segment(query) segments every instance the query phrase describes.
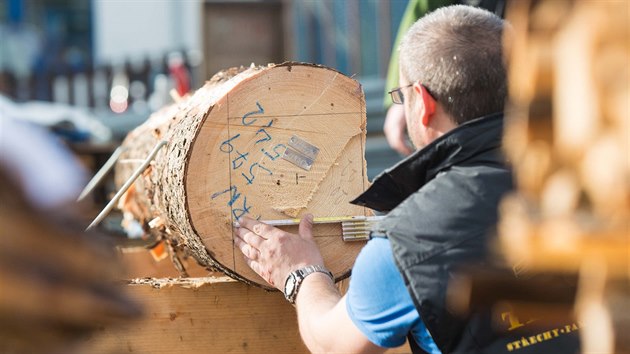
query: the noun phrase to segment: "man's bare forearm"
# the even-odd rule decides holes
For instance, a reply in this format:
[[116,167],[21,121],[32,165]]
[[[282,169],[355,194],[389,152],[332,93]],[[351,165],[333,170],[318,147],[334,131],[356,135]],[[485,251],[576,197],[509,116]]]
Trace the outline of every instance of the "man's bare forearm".
[[329,277],[324,274],[314,274],[304,279],[296,302],[300,332],[303,340],[310,351],[314,353],[382,353],[386,349],[376,346],[368,341],[361,332],[357,329],[348,316],[344,301],[337,288]]
[[327,333],[335,326],[328,326],[326,323],[330,318],[329,314],[333,309],[341,300],[341,296],[338,290],[330,278],[323,274],[315,273],[304,279],[299,292],[296,303],[300,332],[304,342],[311,352],[321,353],[330,351],[330,338],[326,338],[332,333]]

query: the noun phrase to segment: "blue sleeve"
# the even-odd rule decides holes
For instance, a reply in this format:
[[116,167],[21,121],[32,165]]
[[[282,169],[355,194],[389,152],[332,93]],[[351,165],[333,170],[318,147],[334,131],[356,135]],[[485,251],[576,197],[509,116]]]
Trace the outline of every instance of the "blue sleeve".
[[411,330],[422,348],[427,344],[435,346],[419,315],[405,286],[401,275],[395,265],[389,240],[385,238],[373,238],[364,247],[355,261],[349,287],[346,297],[346,307],[350,318],[357,327],[370,341],[379,346],[389,348],[396,347],[404,344],[407,335]]

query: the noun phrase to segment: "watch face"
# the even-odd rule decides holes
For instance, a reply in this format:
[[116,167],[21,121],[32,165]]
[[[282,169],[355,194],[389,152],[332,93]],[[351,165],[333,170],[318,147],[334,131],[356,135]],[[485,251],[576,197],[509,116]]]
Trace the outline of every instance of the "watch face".
[[290,274],[290,275],[287,279],[285,286],[284,292],[286,296],[290,296],[293,292],[295,288],[296,280],[295,276],[292,274]]

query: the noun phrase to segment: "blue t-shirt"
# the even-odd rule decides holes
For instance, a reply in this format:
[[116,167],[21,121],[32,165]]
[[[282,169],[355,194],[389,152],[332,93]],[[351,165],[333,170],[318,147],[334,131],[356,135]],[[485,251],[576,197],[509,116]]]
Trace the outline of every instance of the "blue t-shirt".
[[403,279],[394,262],[389,239],[379,237],[371,239],[361,251],[356,260],[353,269],[349,287],[346,297],[346,305],[349,316],[358,329],[372,342],[379,346],[389,348],[396,347],[404,344],[407,334],[411,331],[420,347],[428,353],[441,353],[434,342],[421,319],[405,286]]

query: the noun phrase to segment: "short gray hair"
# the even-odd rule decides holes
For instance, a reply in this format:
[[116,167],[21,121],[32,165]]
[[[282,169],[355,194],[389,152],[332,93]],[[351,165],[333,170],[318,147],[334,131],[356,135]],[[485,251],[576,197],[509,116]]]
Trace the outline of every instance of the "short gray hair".
[[400,45],[400,66],[402,74],[411,83],[418,81],[425,86],[434,98],[444,106],[445,110],[453,119],[456,124],[461,124],[469,120],[492,113],[503,111],[507,93],[506,70],[502,52],[502,37],[504,23],[502,19],[488,11],[468,6],[455,5],[440,8],[417,21],[409,30],[403,38]]

